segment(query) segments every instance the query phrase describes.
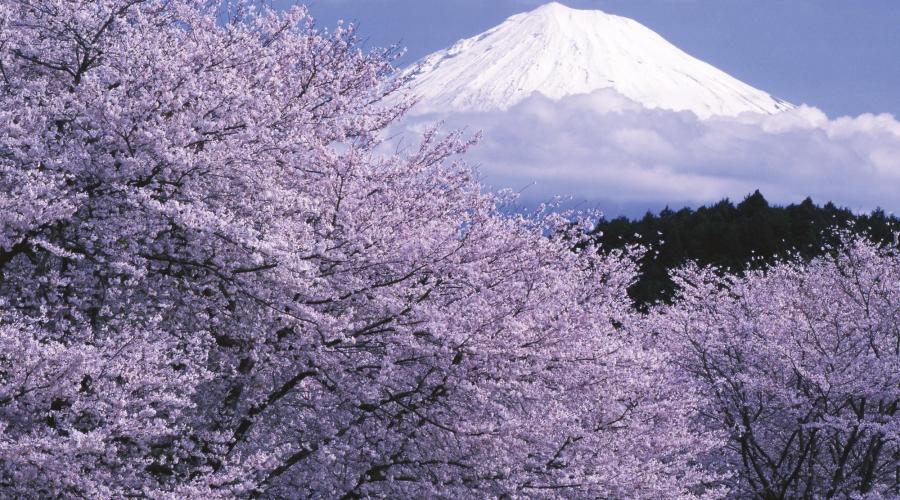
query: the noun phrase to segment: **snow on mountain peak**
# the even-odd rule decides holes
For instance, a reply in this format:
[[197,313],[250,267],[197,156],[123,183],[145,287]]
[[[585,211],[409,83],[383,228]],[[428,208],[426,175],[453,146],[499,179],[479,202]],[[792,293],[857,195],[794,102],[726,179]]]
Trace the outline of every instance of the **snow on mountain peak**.
[[773,114],[794,107],[788,103],[772,97],[685,53],[648,28],[631,19],[594,10],[573,9],[557,2],[550,2],[531,11],[512,16],[499,25],[477,36],[461,40],[450,47],[427,56],[406,71],[412,78],[410,90],[421,98],[412,113],[452,111],[485,111],[506,109],[535,92],[556,100],[568,95],[589,93],[599,89],[611,88],[646,107],[691,111],[704,118],[716,115],[735,115],[745,112]]
[[[530,12],[524,14],[534,15],[538,15],[556,12],[577,11],[577,9],[572,8],[565,5],[559,2],[555,1],[551,1],[540,6],[534,9]],[[594,12],[603,12],[598,10],[594,10]]]

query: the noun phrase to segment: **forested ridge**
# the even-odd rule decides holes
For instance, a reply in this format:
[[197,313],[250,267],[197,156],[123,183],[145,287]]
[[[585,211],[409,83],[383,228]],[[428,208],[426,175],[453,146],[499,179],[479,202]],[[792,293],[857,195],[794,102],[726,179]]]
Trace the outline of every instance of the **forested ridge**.
[[757,190],[736,204],[727,199],[694,209],[686,207],[676,211],[666,208],[656,214],[649,212],[639,220],[622,217],[600,220],[595,231],[596,237],[606,251],[634,244],[645,245],[649,251],[640,261],[640,274],[637,282],[628,289],[629,295],[639,305],[644,306],[658,300],[671,300],[675,291],[675,284],[668,274],[689,261],[737,272],[750,268],[765,267],[780,259],[797,257],[806,260],[823,255],[841,242],[838,232],[844,231],[868,237],[873,241],[886,244],[894,241],[895,235],[900,229],[900,219],[879,209],[866,213],[857,213],[829,202],[818,206],[809,197],[798,203],[782,206],[769,204],[762,193]]

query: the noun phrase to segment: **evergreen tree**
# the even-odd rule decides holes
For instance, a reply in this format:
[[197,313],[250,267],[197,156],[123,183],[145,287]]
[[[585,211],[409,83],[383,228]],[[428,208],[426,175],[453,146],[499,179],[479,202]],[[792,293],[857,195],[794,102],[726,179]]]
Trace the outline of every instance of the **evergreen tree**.
[[695,209],[685,208],[675,211],[667,207],[655,215],[649,212],[640,219],[631,220],[624,217],[601,221],[597,228],[596,238],[606,252],[634,244],[646,245],[649,250],[641,262],[641,277],[628,291],[633,301],[641,307],[660,300],[669,301],[675,289],[668,272],[689,261],[738,272],[748,268],[759,269],[793,254],[807,260],[825,254],[825,248],[841,244],[834,234],[835,229],[844,229],[856,234],[869,236],[873,241],[883,243],[893,241],[895,232],[900,231],[900,219],[879,209],[867,214],[855,214],[830,202],[820,208],[809,197],[799,203],[786,206],[771,206],[761,192],[756,190],[735,206],[729,199]]

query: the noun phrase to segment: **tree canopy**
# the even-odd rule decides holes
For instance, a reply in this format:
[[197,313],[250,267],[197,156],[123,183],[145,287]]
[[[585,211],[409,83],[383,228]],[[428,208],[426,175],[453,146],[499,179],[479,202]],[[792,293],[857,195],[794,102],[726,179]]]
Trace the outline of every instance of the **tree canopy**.
[[879,209],[868,213],[856,213],[828,202],[823,206],[816,205],[809,197],[797,204],[771,206],[758,190],[736,205],[727,199],[695,209],[685,208],[675,211],[667,208],[656,214],[648,213],[640,219],[617,218],[601,220],[596,229],[598,242],[608,250],[635,244],[646,245],[650,250],[641,261],[640,278],[629,290],[630,296],[639,306],[672,298],[676,288],[668,273],[688,262],[714,266],[739,273],[746,268],[759,268],[792,256],[808,259],[822,255],[840,241],[836,232],[849,229],[853,234],[865,235],[875,242],[891,243],[900,229],[900,219]]
[[[460,133],[429,129],[415,146],[386,154],[384,131],[409,108],[390,50],[362,51],[352,25],[319,31],[300,6],[280,13],[254,3],[181,0],[0,0],[0,496],[15,498],[685,498],[898,495],[899,269],[895,246],[837,233],[838,245],[817,250],[818,229],[838,217],[881,229],[873,237],[884,241],[894,220],[877,213],[862,219],[828,205],[772,209],[758,193],[742,203],[603,223],[598,237],[591,217],[543,210],[527,216],[508,212],[509,196],[483,192],[474,171],[458,158],[472,142]],[[769,256],[796,245],[802,254],[791,261],[732,275],[690,263],[670,274],[675,300],[638,312],[627,295],[652,261],[624,236],[635,232],[652,244],[659,232],[673,242],[667,268],[688,257],[736,267],[757,249]]]
[[552,495],[647,497],[689,496],[716,478],[693,459],[719,442],[693,425],[695,393],[668,390],[666,355],[623,330],[633,317],[624,291],[636,274],[627,255],[569,250],[582,237],[565,215],[505,216],[498,208],[505,200],[482,192],[469,167],[451,159],[469,145],[459,134],[427,133],[419,146],[390,156],[378,152],[380,132],[407,109],[387,51],[362,51],[349,25],[322,32],[309,23],[302,7],[279,13],[247,3],[178,0],[4,1],[0,4],[0,190],[0,487],[4,496],[77,497],[482,497]]

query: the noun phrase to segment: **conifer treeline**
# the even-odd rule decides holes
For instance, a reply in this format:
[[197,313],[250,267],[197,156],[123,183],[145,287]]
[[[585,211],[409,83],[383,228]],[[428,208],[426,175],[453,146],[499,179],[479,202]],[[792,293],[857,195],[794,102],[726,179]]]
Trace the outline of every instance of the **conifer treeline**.
[[597,228],[603,248],[612,249],[635,243],[646,245],[650,250],[641,262],[641,276],[639,281],[629,289],[629,294],[636,304],[643,306],[658,300],[669,300],[674,292],[674,285],[668,276],[668,271],[690,261],[736,270],[767,265],[792,253],[806,259],[822,255],[828,246],[838,244],[834,229],[845,229],[857,234],[866,234],[875,241],[886,243],[893,240],[895,231],[900,231],[900,219],[879,209],[867,214],[855,214],[847,208],[839,208],[830,202],[821,207],[808,198],[799,203],[785,206],[770,205],[758,189],[736,205],[727,199],[697,209],[683,208],[677,211],[666,208],[658,214],[647,213],[643,218],[634,220],[623,217],[601,221]]

